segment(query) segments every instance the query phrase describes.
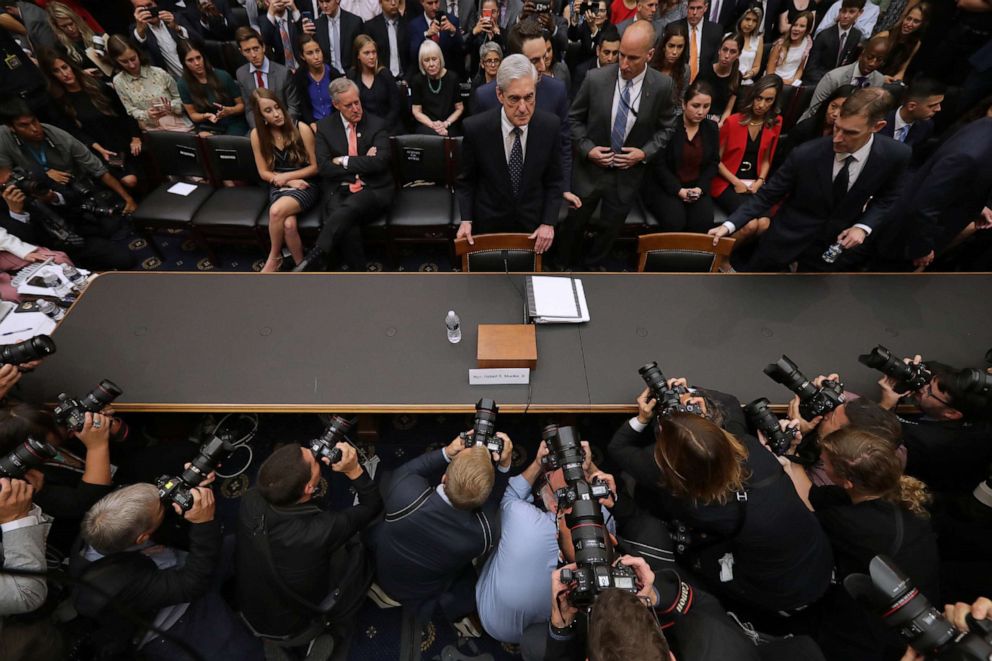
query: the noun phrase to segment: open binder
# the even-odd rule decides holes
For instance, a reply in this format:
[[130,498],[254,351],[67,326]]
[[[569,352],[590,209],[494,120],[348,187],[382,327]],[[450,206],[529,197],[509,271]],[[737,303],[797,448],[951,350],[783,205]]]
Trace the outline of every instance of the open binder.
[[580,323],[589,321],[590,317],[581,280],[567,277],[537,276],[527,276],[526,282],[528,314],[533,323]]

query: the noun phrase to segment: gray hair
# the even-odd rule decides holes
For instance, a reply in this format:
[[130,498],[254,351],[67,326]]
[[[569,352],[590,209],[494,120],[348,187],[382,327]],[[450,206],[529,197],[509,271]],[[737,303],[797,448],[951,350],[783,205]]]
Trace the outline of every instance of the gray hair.
[[336,101],[338,96],[351,90],[358,91],[357,85],[352,80],[345,77],[339,77],[332,81],[329,86],[329,91],[332,101]]
[[498,54],[501,60],[503,59],[503,51],[499,44],[493,41],[487,41],[480,46],[479,53],[480,61],[486,57],[490,53],[494,52]]
[[536,83],[538,79],[538,72],[534,66],[527,57],[522,54],[512,54],[505,58],[502,62],[499,68],[496,79],[498,88],[504,92],[513,81],[526,78],[530,78]]
[[151,484],[139,483],[122,488],[105,496],[92,506],[83,518],[81,529],[83,539],[94,549],[104,555],[120,552],[134,545],[140,534],[154,530],[161,506],[157,487]]
[[439,45],[431,39],[426,39],[420,46],[418,54],[418,66],[421,73],[425,76],[427,75],[423,65],[424,58],[429,55],[436,55],[439,59],[442,72],[446,67],[444,55]]

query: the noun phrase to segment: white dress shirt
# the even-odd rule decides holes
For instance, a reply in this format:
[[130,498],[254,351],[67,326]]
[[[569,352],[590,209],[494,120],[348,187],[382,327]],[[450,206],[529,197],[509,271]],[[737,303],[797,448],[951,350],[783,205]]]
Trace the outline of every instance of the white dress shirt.
[[[155,37],[161,54],[165,61],[169,74],[176,78],[182,77],[183,67],[178,55],[176,42],[164,21],[159,20],[157,24],[148,23],[147,27]],[[176,25],[175,31],[185,39],[189,35],[184,27]],[[147,41],[147,37],[142,38],[136,28],[133,33],[137,41],[142,44]]]
[[341,0],[341,8],[351,13],[359,16],[365,23],[381,13],[381,6],[378,0]]
[[[639,110],[643,83],[647,72],[647,66],[643,71],[632,79],[629,94],[629,105],[627,114],[626,127],[624,133],[624,141],[629,134],[637,118],[636,114]],[[610,128],[611,132],[616,119],[617,112],[621,99],[622,90],[626,85],[628,81],[623,79],[618,69],[618,77],[614,89],[610,122]]]
[[909,131],[913,125],[913,122],[907,122],[902,117],[902,106],[900,106],[895,113],[895,117],[893,133],[893,137],[898,140],[899,131],[904,127],[907,127],[907,136]]
[[[864,9],[861,15],[856,19],[855,26],[861,31],[863,40],[869,38],[872,34],[875,25],[880,15],[880,9],[878,5],[871,0],[866,0]],[[825,30],[833,27],[836,23],[842,0],[838,0],[833,3],[824,16],[822,22],[817,28],[814,36],[819,34]]]
[[[511,153],[514,141],[512,132],[515,127],[507,116],[504,108],[500,111],[503,142],[506,162],[509,163]],[[519,127],[521,131],[520,139],[523,159],[527,158],[526,157],[527,140],[529,125]]]
[[340,32],[340,20],[341,14],[340,8],[335,16],[326,15],[328,20],[328,29],[331,66],[338,71],[343,72],[340,55],[341,51]]
[[[872,134],[866,144],[855,152],[851,153],[836,153],[835,156],[832,169],[832,180],[836,178],[843,166],[845,159],[850,156],[854,156],[848,167],[848,191],[854,186],[870,154],[874,139],[874,134]],[[871,228],[863,224],[857,223],[852,226],[864,230],[866,235],[871,233]]]

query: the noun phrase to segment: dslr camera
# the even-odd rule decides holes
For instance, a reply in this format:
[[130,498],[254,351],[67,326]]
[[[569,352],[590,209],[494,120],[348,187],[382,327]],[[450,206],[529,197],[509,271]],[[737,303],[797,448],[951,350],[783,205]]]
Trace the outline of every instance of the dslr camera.
[[342,451],[335,446],[339,442],[346,441],[347,434],[354,428],[355,420],[336,415],[331,417],[331,421],[321,435],[309,442],[308,447],[318,461],[326,457],[331,465],[337,463],[342,460]]
[[234,448],[231,441],[232,433],[225,432],[213,438],[201,447],[198,454],[179,477],[162,476],[156,482],[159,492],[159,498],[164,503],[176,503],[185,513],[193,507],[194,501],[192,489],[200,485],[207,477],[230,453]]
[[877,345],[870,353],[859,355],[858,360],[868,367],[879,371],[892,378],[895,382],[894,390],[900,394],[919,391],[927,385],[934,376],[925,364],[906,363],[882,345]]
[[56,449],[48,443],[30,437],[6,456],[0,457],[0,477],[5,477],[13,479],[20,479],[31,469],[39,467],[47,460],[55,457],[58,453]]
[[985,620],[977,621],[968,615],[969,632],[961,633],[942,615],[887,556],[877,555],[870,561],[869,574],[852,574],[844,579],[844,586],[850,595],[878,613],[886,624],[897,631],[910,646],[928,659],[936,661],[985,661],[992,658],[992,622]]
[[667,383],[667,379],[658,366],[657,362],[653,361],[640,367],[638,372],[650,390],[653,398],[657,401],[656,412],[662,417],[669,417],[675,413],[691,413],[697,415],[704,415],[699,404],[691,403],[682,404],[679,396],[688,392],[684,387],[680,386],[670,388]]
[[816,417],[821,416],[835,409],[846,401],[843,383],[827,379],[819,387],[815,385],[801,372],[796,364],[784,354],[780,360],[775,363],[767,365],[763,371],[773,380],[783,385],[799,397],[800,403],[799,409],[802,417],[806,420],[811,420]]
[[775,455],[781,456],[786,453],[797,436],[797,430],[793,429],[783,430],[779,424],[779,419],[770,409],[770,401],[765,398],[758,398],[744,407],[744,414],[749,425],[755,432],[760,431],[767,440],[768,446]]
[[8,364],[18,366],[28,362],[39,360],[56,352],[56,345],[49,335],[38,335],[34,337],[15,344],[0,345],[0,364]]
[[[93,390],[79,399],[73,399],[66,393],[58,394],[58,402],[53,411],[56,421],[61,425],[72,431],[77,432],[82,431],[85,421],[85,412],[98,413],[111,404],[122,394],[122,390],[110,380],[104,379]],[[116,431],[112,431],[111,440],[116,442],[123,441],[128,435],[128,426],[122,421],[115,418],[113,424],[117,427]]]
[[478,445],[483,446],[490,452],[501,456],[504,446],[503,440],[496,435],[495,421],[498,407],[493,399],[483,398],[477,402],[472,435],[464,433],[460,434],[466,449]]
[[612,496],[608,483],[598,478],[587,482],[584,476],[583,463],[586,456],[573,426],[559,427],[555,425],[547,425],[541,434],[550,452],[542,460],[542,465],[545,471],[563,469],[566,486],[556,490],[555,495],[560,508],[572,507],[577,500],[588,499],[597,500]]

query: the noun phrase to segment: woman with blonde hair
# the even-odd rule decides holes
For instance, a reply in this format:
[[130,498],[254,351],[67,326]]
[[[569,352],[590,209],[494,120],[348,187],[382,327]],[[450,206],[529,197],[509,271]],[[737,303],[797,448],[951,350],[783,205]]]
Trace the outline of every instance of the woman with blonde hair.
[[[815,513],[832,546],[838,581],[852,574],[867,574],[872,557],[885,554],[934,603],[939,603],[939,563],[937,545],[926,508],[931,499],[925,484],[903,474],[902,461],[888,440],[852,425],[833,432],[820,440],[821,457],[827,477],[835,484],[828,486],[811,486],[805,471],[784,458],[780,459],[800,496]],[[823,611],[825,619],[819,643],[828,658],[876,660],[901,659],[906,643],[851,598],[844,589],[838,586],[828,594]]]
[[92,75],[101,75],[109,79],[113,73],[113,65],[106,56],[106,45],[107,35],[97,35],[83,19],[67,5],[61,2],[55,1],[48,3],[46,7],[49,23],[58,40],[68,56],[73,62]]
[[[680,405],[698,404],[703,415],[687,412],[665,411],[655,418],[656,401],[647,389],[637,398],[638,414],[619,428],[607,448],[611,458],[638,482],[637,499],[663,521],[678,521],[688,529],[692,541],[684,551],[685,566],[694,566],[699,579],[718,596],[761,611],[794,611],[816,601],[828,588],[833,563],[828,542],[811,512],[805,507],[773,455],[748,433],[739,404],[734,397],[713,392],[680,395]],[[685,380],[669,380],[668,387],[684,386]]]
[[270,185],[269,232],[271,243],[270,252],[261,272],[277,271],[283,263],[282,248],[284,242],[295,263],[301,262],[304,255],[297,224],[298,215],[312,208],[319,199],[315,178],[318,172],[315,135],[308,123],[294,121],[275,93],[265,88],[258,88],[252,92],[250,99],[256,127],[249,132],[259,177]]

